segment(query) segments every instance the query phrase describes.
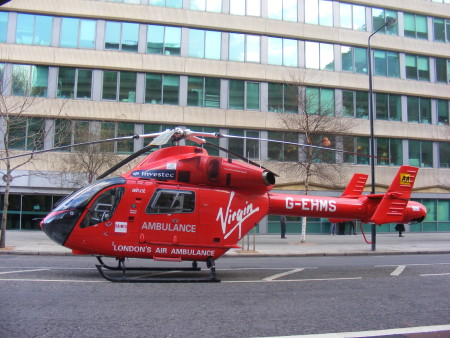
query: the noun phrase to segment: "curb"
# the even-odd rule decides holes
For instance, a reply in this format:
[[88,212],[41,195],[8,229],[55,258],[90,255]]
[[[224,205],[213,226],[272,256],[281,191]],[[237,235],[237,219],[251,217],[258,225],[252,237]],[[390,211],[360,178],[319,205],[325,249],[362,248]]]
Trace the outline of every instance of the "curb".
[[[351,256],[366,256],[411,255],[445,254],[450,254],[450,250],[439,250],[433,251],[427,250],[419,251],[400,251],[396,252],[390,251],[373,251],[344,252],[314,253],[263,253],[257,252],[235,253],[227,253],[222,256],[228,258],[237,257],[241,258],[258,257],[328,257]],[[24,251],[4,250],[0,250],[0,255],[28,255],[51,256],[81,256],[79,255],[75,255],[70,252],[44,251]],[[95,256],[94,254],[89,256]]]

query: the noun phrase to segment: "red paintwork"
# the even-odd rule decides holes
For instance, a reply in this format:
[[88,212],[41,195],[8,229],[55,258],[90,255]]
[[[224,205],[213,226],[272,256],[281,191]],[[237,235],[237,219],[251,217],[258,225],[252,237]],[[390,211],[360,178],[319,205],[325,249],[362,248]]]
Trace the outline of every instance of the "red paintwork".
[[[85,227],[80,226],[98,197],[112,188],[104,188],[91,199],[63,244],[78,254],[90,254],[122,258],[135,257],[179,261],[183,260],[204,261],[210,256],[215,260],[232,248],[236,248],[239,240],[246,234],[267,214],[289,215],[338,219],[357,219],[378,224],[396,222],[404,223],[426,216],[426,210],[420,203],[408,202],[414,179],[400,185],[399,175],[408,172],[409,178],[417,173],[417,168],[403,166],[385,195],[361,195],[367,175],[356,174],[341,198],[271,193],[274,181],[271,175],[267,170],[242,162],[208,155],[204,149],[198,147],[178,146],[158,150],[149,155],[133,169],[121,176],[127,180],[122,185],[125,189],[119,203],[108,220]],[[195,204],[190,205],[190,212],[155,213],[146,209],[157,191],[188,192],[190,198],[195,195]],[[43,222],[51,223],[50,214]]]

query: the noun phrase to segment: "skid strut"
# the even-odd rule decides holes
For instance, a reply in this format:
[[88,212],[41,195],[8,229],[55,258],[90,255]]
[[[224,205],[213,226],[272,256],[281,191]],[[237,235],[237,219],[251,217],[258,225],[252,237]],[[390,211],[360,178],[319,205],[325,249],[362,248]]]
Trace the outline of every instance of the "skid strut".
[[[96,267],[102,277],[111,282],[134,283],[195,283],[220,282],[220,279],[216,279],[215,264],[213,258],[208,256],[207,266],[210,270],[210,278],[188,278],[178,277],[174,278],[168,277],[135,277],[131,278],[126,275],[126,271],[150,271],[161,272],[168,271],[166,272],[189,271],[202,271],[198,266],[196,261],[192,261],[192,267],[188,268],[171,268],[157,267],[153,268],[147,267],[126,267],[124,258],[117,258],[118,264],[116,267],[105,264],[101,256],[96,256],[99,263]],[[121,277],[117,276],[107,275],[104,270],[104,269],[114,271],[122,271]]]

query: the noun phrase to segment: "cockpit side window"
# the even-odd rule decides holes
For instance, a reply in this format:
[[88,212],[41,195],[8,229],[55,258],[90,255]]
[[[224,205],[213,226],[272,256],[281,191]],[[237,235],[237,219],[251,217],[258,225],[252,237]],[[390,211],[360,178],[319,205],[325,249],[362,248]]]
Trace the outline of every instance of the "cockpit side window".
[[195,207],[195,194],[193,191],[175,190],[161,189],[157,189],[155,192],[146,209],[146,213],[151,214],[155,214],[166,213],[170,214],[177,213],[190,213],[194,211]]
[[80,225],[81,228],[85,228],[94,225],[107,221],[112,217],[125,191],[125,187],[115,187],[101,193],[96,199],[89,209],[86,215]]

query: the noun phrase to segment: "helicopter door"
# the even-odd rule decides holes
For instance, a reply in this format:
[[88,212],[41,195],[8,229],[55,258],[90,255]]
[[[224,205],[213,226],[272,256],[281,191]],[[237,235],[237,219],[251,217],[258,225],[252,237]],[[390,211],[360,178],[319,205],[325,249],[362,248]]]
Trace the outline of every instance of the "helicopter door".
[[196,208],[197,189],[189,189],[183,190],[174,188],[173,186],[163,187],[160,186],[153,194],[149,201],[144,214],[141,220],[142,224],[140,238],[147,243],[155,243],[174,244],[191,243],[196,238],[198,229],[198,216]]

